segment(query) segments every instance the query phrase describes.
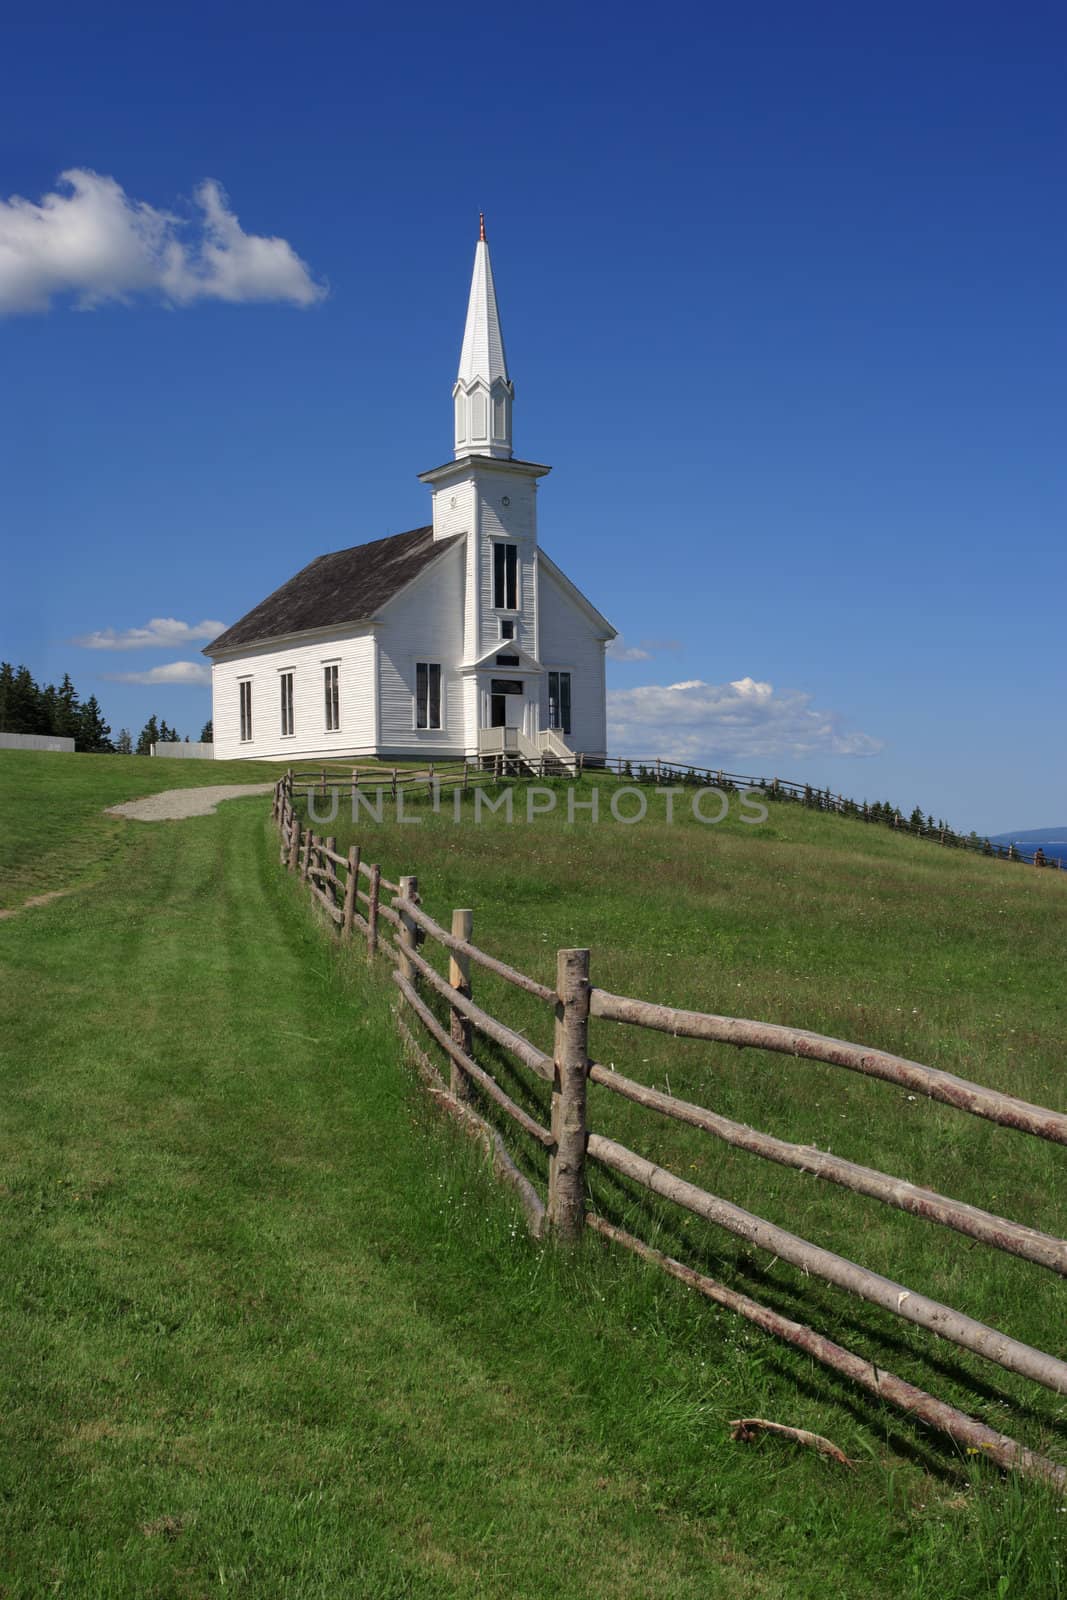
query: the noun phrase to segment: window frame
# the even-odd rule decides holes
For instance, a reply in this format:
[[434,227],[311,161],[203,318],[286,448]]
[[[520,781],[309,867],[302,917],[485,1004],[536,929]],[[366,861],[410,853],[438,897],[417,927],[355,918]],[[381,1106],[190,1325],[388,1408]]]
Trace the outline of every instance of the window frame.
[[[573,669],[547,669],[548,715],[548,725],[550,729],[556,729],[568,738],[572,736],[573,726]],[[553,722],[553,702],[557,707],[558,721]],[[563,694],[563,680],[566,680],[566,695]],[[556,680],[555,696],[553,692],[553,680]]]
[[249,676],[238,679],[239,697],[239,743],[244,744],[254,742],[252,690],[253,679]]
[[324,715],[325,732],[339,732],[341,726],[339,684],[339,661],[323,661]]
[[279,669],[280,709],[280,738],[295,738],[295,717],[294,686],[295,668]]
[[520,574],[519,547],[514,539],[494,538],[492,542],[493,552],[493,566],[492,583],[493,609],[499,611],[517,612],[521,609],[520,598]]
[[442,663],[418,659],[415,664],[415,693],[413,697],[413,725],[416,731],[441,731],[443,723]]

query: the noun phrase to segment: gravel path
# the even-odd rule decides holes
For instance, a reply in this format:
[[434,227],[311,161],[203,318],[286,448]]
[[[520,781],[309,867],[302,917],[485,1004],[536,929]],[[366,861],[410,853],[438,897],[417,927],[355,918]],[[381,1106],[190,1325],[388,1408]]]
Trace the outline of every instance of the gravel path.
[[270,783],[241,785],[220,785],[167,790],[141,799],[133,800],[106,809],[107,814],[143,821],[178,820],[190,817],[213,814],[219,802],[229,799],[270,794],[275,786]]

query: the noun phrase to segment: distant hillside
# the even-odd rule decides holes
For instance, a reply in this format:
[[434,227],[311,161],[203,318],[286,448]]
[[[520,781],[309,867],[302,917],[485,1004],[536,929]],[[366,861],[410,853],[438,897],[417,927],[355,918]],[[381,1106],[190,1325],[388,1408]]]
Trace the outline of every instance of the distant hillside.
[[1027,830],[990,836],[992,844],[1007,846],[1013,843],[1028,852],[1033,852],[1040,848],[1046,855],[1067,859],[1067,824],[1061,826]]

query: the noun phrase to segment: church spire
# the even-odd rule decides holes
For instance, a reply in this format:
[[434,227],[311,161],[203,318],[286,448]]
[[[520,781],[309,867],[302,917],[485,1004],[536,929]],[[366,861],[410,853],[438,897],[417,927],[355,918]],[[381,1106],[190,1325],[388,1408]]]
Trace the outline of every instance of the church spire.
[[484,214],[480,214],[479,238],[476,248],[465,330],[457,378],[453,390],[455,410],[455,457],[472,454],[511,458],[512,406],[514,387],[509,379],[485,228]]

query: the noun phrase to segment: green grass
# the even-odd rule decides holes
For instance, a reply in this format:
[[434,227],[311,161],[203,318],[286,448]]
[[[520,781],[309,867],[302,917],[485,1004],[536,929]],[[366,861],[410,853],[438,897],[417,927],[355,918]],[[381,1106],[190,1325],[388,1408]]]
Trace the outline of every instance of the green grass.
[[[436,815],[422,807],[418,825],[330,825],[342,841],[359,836],[366,858],[381,858],[389,876],[415,871],[426,907],[447,923],[451,906],[472,906],[476,943],[551,984],[556,946],[590,945],[593,980],[603,987],[676,1005],[782,1022],[876,1045],[1044,1104],[1064,1105],[1065,996],[1058,978],[1067,944],[1067,877],[936,848],[874,827],[782,804],[758,827],[731,818],[716,828],[694,823],[682,801],[677,824],[566,824],[558,813],[532,823]],[[1059,1149],[832,1067],[674,1039],[606,1023],[592,1024],[591,1054],[625,1073],[783,1137],[813,1144],[1055,1233],[1063,1231],[1063,1153]],[[593,1088],[590,1124],[726,1198],[1043,1348],[1062,1350],[1062,1282],[1047,1272],[814,1179],[767,1164]],[[987,1421],[1062,1459],[1067,1441],[1066,1402],[780,1265],[597,1174],[593,1193],[603,1212],[794,1315]],[[552,1021],[536,1002],[477,972],[481,1002],[548,1048]],[[495,1054],[500,1071],[529,1109],[546,1113],[546,1090]],[[829,1432],[841,1428],[836,1396],[814,1412]],[[526,1151],[527,1171],[544,1179],[540,1152]],[[852,1443],[870,1443],[872,1422]],[[603,809],[613,785],[601,777]]]
[[[574,1257],[532,1245],[472,1149],[435,1123],[397,1056],[387,972],[330,949],[298,888],[280,871],[262,800],[239,801],[182,824],[119,824],[103,855],[94,806],[134,795],[129,758],[61,758],[82,820],[71,822],[59,799],[20,822],[24,849],[59,869],[71,849],[99,863],[95,880],[64,900],[0,923],[4,1241],[0,1594],[14,1596],[359,1596],[702,1597],[1063,1596],[1064,1520],[1051,1496],[959,1461],[918,1430],[747,1327],[594,1241]],[[549,978],[556,945],[591,942],[596,980],[626,991],[825,1026],[932,1058],[1055,1100],[1057,1005],[1030,967],[1064,931],[1064,900],[1044,875],[973,861],[791,809],[760,830],[384,827],[362,837],[389,872],[417,869],[430,910],[474,904],[476,939]],[[597,1052],[670,1087],[862,1158],[870,1144],[917,1162],[932,1131],[940,1141],[924,1169],[952,1193],[946,1170],[990,1196],[948,1132],[950,1114],[838,1073],[603,1030]],[[934,1376],[918,1342],[686,1225],[690,1255],[872,1350],[895,1338],[894,1362],[1005,1424],[1012,1388],[939,1347]],[[776,1168],[736,1160],[644,1118],[638,1148],[694,1163],[699,1182],[746,1196],[803,1231],[840,1232],[843,1196]],[[1046,1222],[1064,1193],[1052,1153],[1006,1131],[988,1130],[999,1192]],[[862,1464],[854,1474],[776,1441],[746,1448],[729,1441],[726,1420],[753,1412],[825,1431]],[[1059,1340],[1040,1272],[1033,1267],[999,1320]],[[961,1301],[982,1300],[1000,1259],[954,1239]],[[1059,1402],[1038,1395],[1024,1429],[1061,1453]],[[912,1277],[943,1270],[921,1222],[901,1218],[913,1240]],[[874,1206],[862,1205],[863,1251],[897,1249]],[[918,1019],[895,1011],[904,986],[922,993]],[[599,1203],[634,1217],[635,1199],[603,1190]]]
[[155,759],[151,757],[62,754],[0,750],[0,908],[17,906],[33,894],[95,882],[120,853],[129,828],[125,820],[104,815],[105,807],[170,789],[224,784],[275,781],[285,764],[260,762]]

